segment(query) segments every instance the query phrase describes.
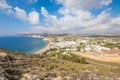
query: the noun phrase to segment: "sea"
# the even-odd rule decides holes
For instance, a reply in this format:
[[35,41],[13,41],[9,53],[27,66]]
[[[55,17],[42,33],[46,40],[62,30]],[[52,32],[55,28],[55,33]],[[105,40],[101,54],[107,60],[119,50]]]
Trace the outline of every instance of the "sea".
[[23,37],[11,36],[8,36],[4,37],[0,37],[0,48],[4,48],[10,50],[14,50],[19,52],[23,52],[29,54],[31,54],[45,47],[48,43],[46,42],[41,38],[37,38],[27,37]]

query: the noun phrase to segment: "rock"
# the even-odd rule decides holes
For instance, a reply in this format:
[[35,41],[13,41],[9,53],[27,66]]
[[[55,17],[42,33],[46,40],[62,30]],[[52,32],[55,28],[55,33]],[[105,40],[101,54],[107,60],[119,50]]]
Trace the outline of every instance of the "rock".
[[23,74],[23,76],[21,80],[36,80],[36,77],[38,76],[31,74]]
[[4,62],[16,60],[15,59],[14,57],[3,52],[1,52],[0,55],[0,61]]
[[0,67],[0,80],[8,80],[6,77],[6,75],[9,75],[4,71],[5,70]]
[[4,57],[8,55],[7,54],[3,52],[0,52],[0,57]]
[[55,80],[63,80],[62,77],[59,76],[59,77],[52,79]]

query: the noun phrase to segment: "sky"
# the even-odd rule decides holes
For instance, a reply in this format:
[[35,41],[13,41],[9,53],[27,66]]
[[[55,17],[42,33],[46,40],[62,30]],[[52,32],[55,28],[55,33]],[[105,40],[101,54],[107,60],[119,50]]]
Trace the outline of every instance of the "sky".
[[0,0],[0,36],[7,35],[15,35],[21,33],[40,33],[59,34],[69,33],[76,34],[120,34],[120,0]]

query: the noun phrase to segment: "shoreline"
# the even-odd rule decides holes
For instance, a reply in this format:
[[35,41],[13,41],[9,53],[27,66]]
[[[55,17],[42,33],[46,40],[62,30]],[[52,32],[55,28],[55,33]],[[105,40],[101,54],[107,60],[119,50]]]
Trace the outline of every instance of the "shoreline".
[[50,47],[51,41],[47,40],[42,40],[44,41],[48,44],[47,45],[41,49],[40,49],[33,53],[34,54],[41,54],[50,49]]

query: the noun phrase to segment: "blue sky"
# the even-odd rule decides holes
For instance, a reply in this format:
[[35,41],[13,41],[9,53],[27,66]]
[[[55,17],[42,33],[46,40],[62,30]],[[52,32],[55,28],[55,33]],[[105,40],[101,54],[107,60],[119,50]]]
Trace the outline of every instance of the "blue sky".
[[21,33],[65,33],[72,33],[76,34],[93,33],[104,34],[111,33],[109,34],[115,33],[119,34],[120,32],[120,0],[76,0],[0,0],[0,35],[15,35]]

